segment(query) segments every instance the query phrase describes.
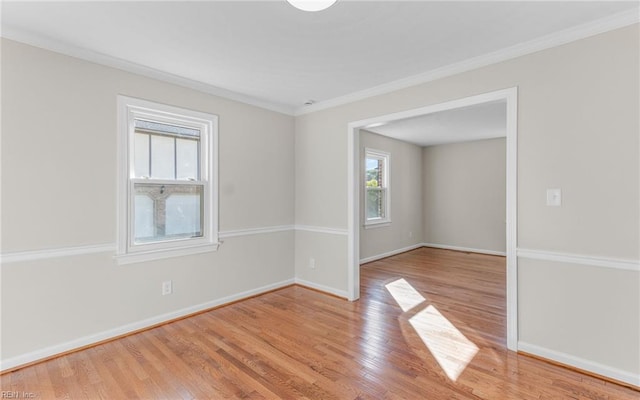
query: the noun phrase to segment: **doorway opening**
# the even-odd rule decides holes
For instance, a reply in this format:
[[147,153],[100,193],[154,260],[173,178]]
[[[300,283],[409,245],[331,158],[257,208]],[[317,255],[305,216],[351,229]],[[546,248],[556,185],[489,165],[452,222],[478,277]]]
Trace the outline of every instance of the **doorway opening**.
[[352,122],[348,124],[348,214],[349,218],[348,229],[348,293],[350,301],[357,300],[360,295],[360,230],[361,220],[360,187],[362,171],[361,158],[362,150],[359,141],[359,130],[417,117],[491,103],[500,102],[506,103],[506,270],[507,348],[517,352],[517,260],[516,256],[517,234],[517,88],[514,87],[428,106]]

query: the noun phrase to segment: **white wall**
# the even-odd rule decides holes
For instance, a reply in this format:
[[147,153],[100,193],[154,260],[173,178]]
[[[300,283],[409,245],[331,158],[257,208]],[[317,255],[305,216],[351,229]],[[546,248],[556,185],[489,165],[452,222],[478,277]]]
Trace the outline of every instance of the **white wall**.
[[506,253],[506,140],[502,138],[424,147],[423,158],[424,242],[429,244],[450,246],[502,253]]
[[[2,263],[2,358],[4,367],[64,349],[68,345],[121,332],[125,325],[160,319],[186,309],[191,310],[294,281],[294,234],[292,230],[224,238],[224,232],[278,226],[291,226],[294,222],[294,121],[293,117],[224,99],[10,41],[2,40],[2,256],[19,254],[28,261]],[[118,94],[131,96],[219,115],[220,225],[224,242],[218,252],[137,264],[118,266],[113,259],[113,251],[35,260],[43,249],[68,251],[79,246],[102,245],[108,247],[116,242],[116,99]],[[174,294],[161,297],[161,281],[173,280]]]
[[[370,226],[364,229],[364,217],[365,207],[361,207],[360,228],[360,259],[364,260],[420,244],[423,240],[422,222],[423,216],[422,185],[422,148],[416,145],[383,136],[364,130],[360,130],[360,145],[361,165],[364,165],[365,152],[363,148],[370,148],[384,151],[390,154],[390,206],[391,224],[383,226]],[[361,180],[360,185],[360,204],[364,203],[364,186]]]
[[[558,253],[597,264],[597,291],[585,291],[583,280],[594,269],[583,261],[562,264],[562,272],[557,262],[519,259],[519,340],[546,350],[560,361],[583,366],[603,374],[636,383],[640,370],[640,275],[637,265],[640,253],[639,138],[639,32],[638,24],[489,66],[352,103],[296,117],[296,223],[347,229],[347,124],[351,122],[516,86],[518,92],[518,248],[539,250],[545,257],[557,257]],[[303,268],[301,262],[314,254],[335,253],[333,262],[306,276],[320,284],[332,285],[339,290],[347,290],[347,237],[308,232],[304,238],[296,238],[296,271]],[[610,313],[619,313],[629,318],[617,319],[597,313],[585,313],[582,307],[592,302],[594,295],[606,299]],[[545,206],[546,188],[563,189],[563,206],[554,208]],[[625,273],[626,285],[619,286],[620,272],[608,262],[615,259],[631,260]],[[563,285],[540,285],[541,280],[554,281],[562,274]],[[568,314],[573,316],[573,324],[557,325]],[[606,331],[583,329],[589,324],[607,327]],[[532,274],[545,279],[531,279]]]

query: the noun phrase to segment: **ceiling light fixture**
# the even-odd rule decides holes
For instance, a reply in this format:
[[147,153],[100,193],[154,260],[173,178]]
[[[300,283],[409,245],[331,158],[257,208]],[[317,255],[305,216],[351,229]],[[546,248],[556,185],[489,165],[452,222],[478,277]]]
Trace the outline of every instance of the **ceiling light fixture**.
[[300,10],[312,12],[325,10],[334,4],[338,0],[287,0],[287,2],[296,8],[300,9]]

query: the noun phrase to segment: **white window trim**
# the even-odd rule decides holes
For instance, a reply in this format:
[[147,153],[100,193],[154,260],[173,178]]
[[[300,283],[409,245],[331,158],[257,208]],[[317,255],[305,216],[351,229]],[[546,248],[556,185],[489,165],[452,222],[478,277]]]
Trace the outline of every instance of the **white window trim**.
[[[218,119],[216,115],[195,111],[119,95],[118,100],[118,189],[117,193],[118,231],[117,250],[115,258],[120,265],[202,253],[217,250],[219,246],[218,231]],[[134,118],[146,116],[158,121],[169,123],[178,121],[182,124],[201,130],[200,147],[207,150],[201,152],[201,179],[204,183],[203,222],[203,237],[133,245],[132,205],[133,197],[131,193],[134,181],[133,170],[134,161],[132,155],[134,140]],[[148,180],[149,184],[157,180]]]
[[[391,224],[391,200],[390,163],[391,155],[387,152],[375,149],[364,147],[364,154],[363,180],[364,200],[363,208],[364,214],[364,229],[387,227]],[[368,219],[366,215],[366,168],[366,158],[376,158],[383,159],[385,164],[384,175],[384,180],[385,184],[384,189],[386,193],[385,200],[385,217],[383,218]]]

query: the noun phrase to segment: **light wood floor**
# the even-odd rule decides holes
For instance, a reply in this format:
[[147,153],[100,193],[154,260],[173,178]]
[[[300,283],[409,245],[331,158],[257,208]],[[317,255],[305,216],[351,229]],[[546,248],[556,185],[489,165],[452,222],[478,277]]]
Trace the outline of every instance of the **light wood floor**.
[[639,392],[505,350],[505,273],[504,258],[424,248],[362,266],[362,299],[353,303],[300,287],[290,287],[0,376],[1,390],[34,393],[38,399],[217,399],[221,398],[290,399],[478,399],[639,399]]

